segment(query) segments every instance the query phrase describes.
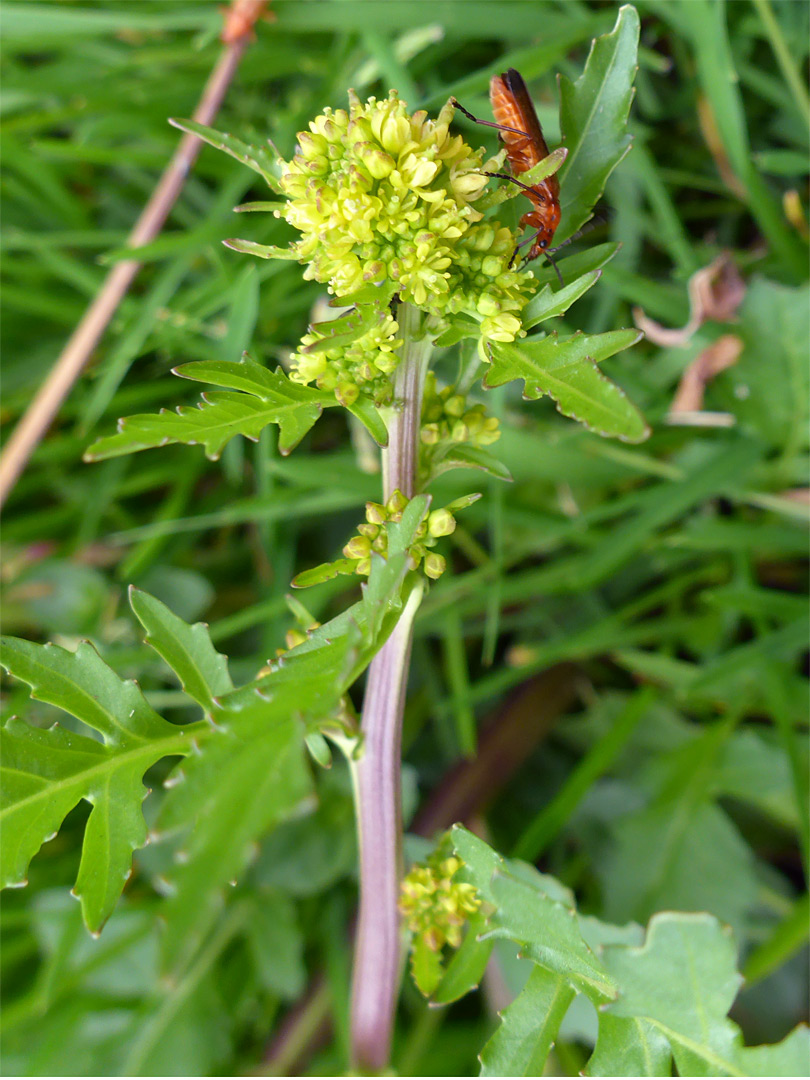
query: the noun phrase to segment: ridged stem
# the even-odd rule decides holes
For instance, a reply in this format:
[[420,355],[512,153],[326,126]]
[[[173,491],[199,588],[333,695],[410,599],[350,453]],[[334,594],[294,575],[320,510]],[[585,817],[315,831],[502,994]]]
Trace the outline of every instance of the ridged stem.
[[[353,973],[351,1031],[353,1065],[362,1072],[379,1072],[387,1068],[401,972],[401,942],[398,903],[402,872],[401,765],[401,732],[411,648],[413,623],[422,590],[413,590],[390,637],[370,664],[362,716],[363,752],[355,767],[355,791],[359,846],[360,898]],[[397,316],[403,341],[400,363],[395,373],[395,399],[388,418],[389,446],[383,453],[383,485],[385,500],[397,489],[410,498],[415,493],[423,386],[432,343],[423,333],[422,317],[417,308],[402,304]]]

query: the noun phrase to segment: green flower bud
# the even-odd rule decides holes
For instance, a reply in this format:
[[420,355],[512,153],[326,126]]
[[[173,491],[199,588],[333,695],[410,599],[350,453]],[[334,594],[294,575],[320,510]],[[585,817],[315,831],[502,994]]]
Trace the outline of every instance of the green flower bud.
[[428,517],[428,533],[435,538],[449,535],[456,529],[456,521],[452,514],[444,508],[431,512]]
[[372,502],[366,503],[366,519],[369,524],[380,525],[384,523],[388,520],[389,514],[387,508],[378,503]]
[[343,553],[347,558],[354,559],[362,559],[370,555],[371,549],[371,544],[368,538],[361,536],[355,536],[343,547]]
[[391,515],[401,515],[402,511],[408,506],[408,500],[399,489],[396,489],[389,498],[386,503],[386,507]]
[[426,554],[424,561],[424,572],[427,577],[434,580],[439,578],[444,572],[446,568],[446,560],[439,554],[434,552],[430,552]]
[[456,394],[449,397],[446,401],[444,407],[448,416],[455,417],[462,417],[466,404],[465,398],[461,395]]

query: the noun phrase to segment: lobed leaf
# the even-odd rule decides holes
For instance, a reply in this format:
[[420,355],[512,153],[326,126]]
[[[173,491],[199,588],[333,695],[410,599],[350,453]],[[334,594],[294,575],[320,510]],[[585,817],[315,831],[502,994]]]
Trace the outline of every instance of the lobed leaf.
[[272,423],[279,425],[279,449],[282,454],[288,454],[308,432],[321,414],[323,394],[291,382],[281,370],[272,372],[244,359],[240,362],[206,361],[181,366],[178,371],[183,377],[213,381],[218,385],[238,384],[246,390],[242,394],[225,391],[203,394],[203,402],[197,406],[179,406],[175,413],[164,409],[157,414],[139,414],[119,420],[117,434],[97,440],[84,454],[86,461],[97,461],[175,442],[204,445],[207,457],[216,459],[232,437],[240,435],[255,441],[266,426]]
[[3,643],[3,665],[10,674],[32,686],[32,696],[66,711],[100,735],[101,741],[54,726],[49,730],[32,727],[13,718],[2,731],[3,804],[0,819],[2,831],[2,886],[23,884],[28,864],[40,846],[57,832],[67,814],[82,798],[93,806],[86,826],[80,866],[74,892],[80,899],[86,925],[93,931],[100,930],[112,910],[130,874],[132,852],[146,842],[146,827],[140,805],[148,792],[141,781],[145,771],[165,755],[186,753],[202,724],[180,729],[168,723],[151,709],[133,680],[121,680],[86,641],[74,653],[54,645],[43,646],[8,637]]
[[570,894],[554,880],[517,861],[506,861],[459,825],[452,829],[453,845],[465,864],[459,874],[472,883],[488,906],[487,927],[477,938],[506,937],[520,946],[520,953],[537,964],[523,991],[503,1014],[501,1025],[481,1054],[482,1075],[538,1075],[543,1071],[550,1047],[575,991],[583,992],[597,1008],[599,1027],[595,1048],[584,1075],[649,1076],[669,1075],[672,1057],[680,1075],[801,1075],[807,1063],[808,1029],[801,1025],[777,1046],[743,1048],[740,1031],[727,1016],[743,979],[736,969],[736,950],[730,930],[708,913],[663,912],[652,917],[641,945],[637,926],[618,927],[576,914]]
[[190,626],[158,600],[131,585],[129,597],[132,610],[147,632],[146,642],[154,648],[178,677],[183,690],[211,715],[215,705],[215,697],[233,691],[233,684],[228,669],[227,658],[215,650],[210,638],[207,625],[200,623]]
[[554,399],[560,412],[581,422],[597,434],[616,437],[624,441],[640,442],[649,436],[649,430],[642,416],[620,388],[601,373],[597,365],[601,361],[638,341],[642,334],[633,330],[621,330],[598,335],[577,334],[559,340],[556,334],[515,344],[497,343],[490,345],[491,365],[484,381],[486,388],[496,387],[516,379],[522,379],[525,385],[524,399],[533,400],[547,393]]

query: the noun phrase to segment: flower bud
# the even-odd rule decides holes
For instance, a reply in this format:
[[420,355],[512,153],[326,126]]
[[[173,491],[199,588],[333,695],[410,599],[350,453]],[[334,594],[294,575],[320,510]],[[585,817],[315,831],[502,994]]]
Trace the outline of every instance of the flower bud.
[[456,529],[456,521],[452,514],[444,508],[431,512],[428,517],[428,531],[431,536],[436,538],[449,535]]
[[444,572],[446,568],[446,560],[439,554],[434,552],[430,552],[426,554],[424,561],[424,572],[427,577],[434,580],[439,578]]
[[362,559],[370,555],[371,549],[371,544],[367,537],[360,536],[355,536],[343,547],[343,553],[347,558],[354,559]]
[[379,503],[369,502],[366,505],[366,521],[371,524],[380,525],[384,523],[388,520],[389,516],[387,509]]

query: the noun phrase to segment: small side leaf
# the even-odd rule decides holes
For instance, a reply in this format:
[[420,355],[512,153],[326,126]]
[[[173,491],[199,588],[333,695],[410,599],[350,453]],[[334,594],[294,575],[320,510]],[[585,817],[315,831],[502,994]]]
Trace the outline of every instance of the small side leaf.
[[133,611],[147,632],[146,643],[152,646],[176,674],[184,691],[210,714],[214,707],[214,698],[233,690],[226,657],[215,650],[206,625],[201,623],[190,626],[177,616],[165,605],[144,591],[130,587],[130,603]]
[[265,245],[252,241],[236,238],[230,238],[223,241],[224,246],[241,253],[247,254],[266,259],[275,259],[297,261],[299,256],[295,246],[289,248],[272,245]]
[[484,928],[486,920],[480,913],[470,916],[467,932],[460,946],[449,961],[443,978],[431,1000],[436,1004],[451,1004],[479,986],[495,943],[491,938],[483,941],[478,938]]
[[436,455],[431,463],[430,476],[433,479],[445,472],[458,468],[466,468],[479,470],[497,479],[511,482],[512,476],[507,467],[486,449],[462,443],[448,446],[445,452]]
[[564,314],[572,304],[588,291],[598,280],[601,275],[601,270],[593,270],[559,289],[555,290],[548,284],[538,293],[532,299],[523,311],[522,320],[524,329],[529,329],[546,320]]
[[275,159],[265,147],[250,145],[229,134],[221,133],[194,120],[171,118],[168,123],[181,130],[193,134],[215,148],[223,151],[261,175],[276,194],[283,194],[275,172]]
[[384,421],[378,410],[371,400],[361,395],[351,404],[345,405],[348,410],[366,429],[378,446],[385,448],[388,444],[388,430]]

